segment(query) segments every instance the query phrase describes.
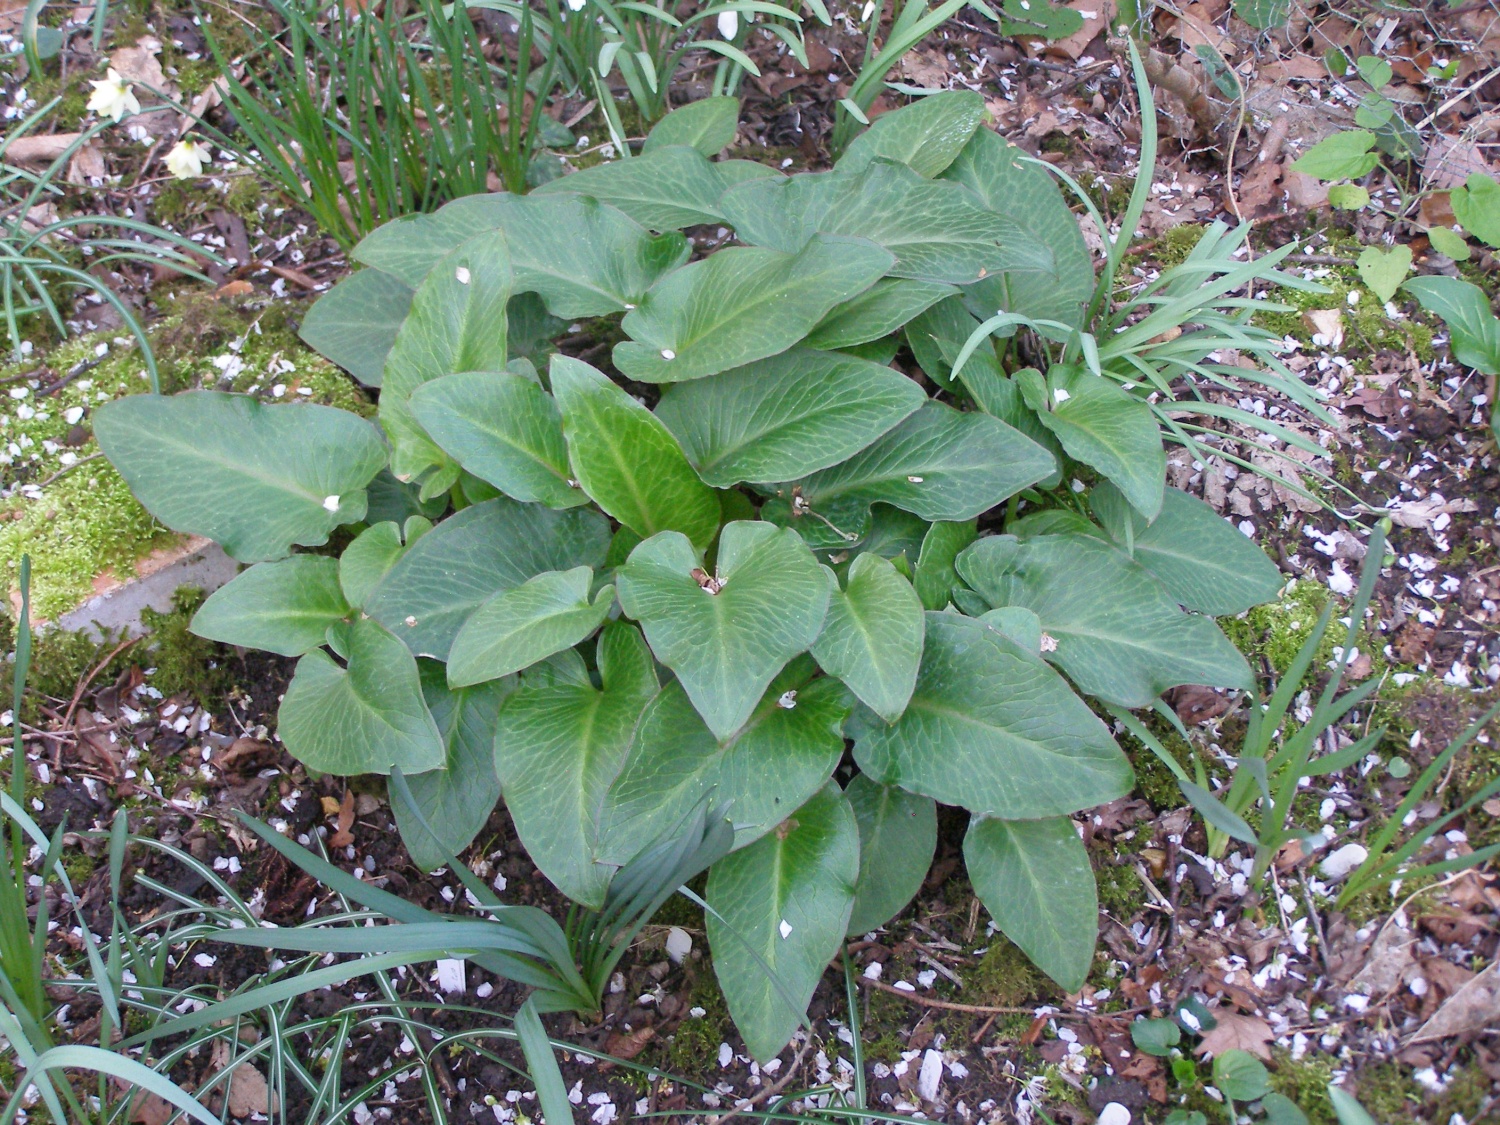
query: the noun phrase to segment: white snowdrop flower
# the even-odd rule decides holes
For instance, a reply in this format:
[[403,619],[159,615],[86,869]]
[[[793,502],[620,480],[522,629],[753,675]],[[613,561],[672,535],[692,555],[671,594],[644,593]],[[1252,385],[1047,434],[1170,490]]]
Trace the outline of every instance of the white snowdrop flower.
[[787,939],[793,931],[793,927],[784,919],[780,921],[779,928],[780,935],[783,940]]
[[567,6],[570,10],[575,12],[580,11],[586,6],[587,0],[566,0]]
[[339,495],[329,495],[324,498],[322,504],[323,508],[331,513],[338,510],[341,499]]
[[86,106],[87,110],[109,118],[118,123],[128,114],[139,113],[141,107],[130,85],[115,68],[109,67],[104,80],[91,80],[93,91]]
[[464,266],[459,266],[454,273],[458,282],[465,285],[469,284],[472,276],[470,270]]
[[717,27],[721,37],[727,40],[732,40],[736,35],[739,29],[739,15],[737,11],[730,10],[722,12],[717,17]]
[[204,165],[211,162],[211,152],[207,144],[185,138],[180,140],[169,150],[164,159],[165,167],[176,179],[190,179],[199,177],[203,174]]

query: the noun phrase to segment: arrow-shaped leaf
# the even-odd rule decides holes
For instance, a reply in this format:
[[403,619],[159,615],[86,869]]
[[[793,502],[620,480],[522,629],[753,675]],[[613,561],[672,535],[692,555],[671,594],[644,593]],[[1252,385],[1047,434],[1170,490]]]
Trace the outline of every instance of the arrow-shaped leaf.
[[594,572],[584,565],[567,571],[554,571],[541,574],[514,588],[498,594],[475,610],[456,635],[448,657],[447,676],[451,686],[460,687],[493,680],[521,670],[553,654],[580,643],[598,628],[614,603],[614,588],[606,585],[591,603],[588,596]]
[[846,590],[837,589],[837,579],[832,579],[833,590],[823,631],[810,651],[824,671],[843,680],[859,699],[888,722],[895,722],[905,708],[915,685],[922,652],[925,625],[922,603],[915,590],[890,562],[874,553],[860,553],[848,570]]
[[351,611],[339,587],[339,561],[321,556],[299,555],[283,560],[256,564],[211,595],[195,613],[190,627],[195,634],[224,643],[274,652],[286,656],[298,656],[322,645],[329,627],[347,617]]

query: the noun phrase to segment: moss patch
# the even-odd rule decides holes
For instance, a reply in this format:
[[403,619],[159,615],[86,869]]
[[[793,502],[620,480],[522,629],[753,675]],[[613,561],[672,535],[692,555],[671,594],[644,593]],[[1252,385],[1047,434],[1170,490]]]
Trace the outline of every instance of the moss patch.
[[972,1002],[988,1006],[1022,1006],[1054,993],[1056,989],[1019,948],[997,932],[987,952],[965,975],[968,994],[976,998]]
[[1270,1082],[1272,1089],[1286,1097],[1299,1107],[1307,1115],[1310,1125],[1334,1125],[1337,1119],[1326,1090],[1334,1072],[1331,1062],[1326,1058],[1308,1056],[1294,1062],[1287,1051],[1273,1050],[1274,1066],[1271,1071]]

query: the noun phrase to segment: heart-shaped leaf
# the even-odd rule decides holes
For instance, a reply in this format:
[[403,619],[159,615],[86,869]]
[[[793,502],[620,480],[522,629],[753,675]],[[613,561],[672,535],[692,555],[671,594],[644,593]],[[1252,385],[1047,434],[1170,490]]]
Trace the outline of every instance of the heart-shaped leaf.
[[400,834],[413,864],[421,870],[434,870],[462,852],[486,824],[502,792],[495,771],[493,748],[495,726],[502,703],[515,686],[513,680],[498,681],[455,690],[448,687],[442,666],[434,662],[421,661],[419,671],[424,697],[443,739],[446,762],[441,768],[407,776],[406,780],[425,827],[402,800],[391,801]]
[[1133,780],[1130,766],[1105,727],[1050,667],[986,625],[954,614],[928,612],[923,657],[915,691],[898,723],[866,732],[855,745],[856,762],[871,778],[984,814],[1009,818],[1033,818],[1063,814],[1105,803],[1130,791]]
[[841,173],[858,172],[876,160],[887,160],[906,165],[925,178],[937,176],[952,163],[978,129],[984,116],[983,97],[971,91],[946,91],[925,97],[909,105],[882,115],[850,144],[836,166]]
[[1154,519],[1160,509],[1165,481],[1166,460],[1159,426],[1148,404],[1109,380],[1080,369],[1055,368],[1048,380],[1049,409],[1038,410],[1038,419],[1055,435],[1070,456],[1095,468],[1117,485],[1128,501],[1149,520]]
[[1098,931],[1097,891],[1087,852],[1071,820],[1066,817],[1024,820],[1005,820],[983,817],[972,820],[964,841],[965,863],[973,888],[1003,933],[1025,952],[1031,960],[1066,991],[1074,992],[1083,986],[1092,963]]
[[438,445],[468,471],[521,502],[540,502],[557,509],[588,503],[588,496],[571,481],[561,415],[555,402],[536,382],[518,375],[487,372],[471,372],[446,376],[420,386],[411,398],[411,408],[418,421]]
[[720,525],[719,499],[699,478],[672,434],[653,414],[597,370],[580,361],[559,355],[551,365],[551,383],[562,415],[572,475],[603,510],[645,538],[665,530],[677,530],[701,546],[708,543]]
[[367,269],[355,273],[340,281],[309,308],[299,331],[301,338],[310,346],[367,386],[381,387],[386,359],[394,343],[400,326],[408,315],[413,298],[413,290],[399,279],[379,270]]
[[[529,671],[500,714],[494,740],[494,758],[509,812],[529,855],[541,870],[568,897],[590,908],[601,908],[614,868],[597,860],[604,850],[601,836],[605,797],[624,763],[640,712],[658,691],[655,665],[638,629],[620,621],[604,627],[597,649],[602,689],[595,689],[579,665],[577,676],[559,675],[547,664]],[[637,851],[646,840],[635,840]]]
[[894,262],[890,254],[868,241],[817,236],[793,254],[749,246],[724,250],[663,277],[620,324],[631,340],[614,346],[614,363],[625,377],[655,384],[698,379],[783,352],[808,334],[832,308],[871,287]]
[[628,759],[608,795],[602,860],[622,864],[635,856],[644,841],[656,839],[680,822],[707,794],[728,805],[737,848],[759,839],[822,787],[840,761],[844,747],[842,726],[850,705],[838,682],[825,678],[810,679],[814,667],[804,658],[791,664],[774,681],[745,726],[722,746],[696,713],[680,684],[668,684],[642,714]]
[[937,844],[936,804],[930,798],[910,793],[896,787],[879,784],[856,772],[844,791],[854,813],[860,837],[860,869],[855,899],[847,930],[851,938],[887,924],[916,896],[930,869]]
[[1477,172],[1469,174],[1465,185],[1450,192],[1450,201],[1454,215],[1465,230],[1492,247],[1500,247],[1500,184],[1491,176]]
[[1054,646],[1046,652],[1047,659],[1062,668],[1083,692],[1124,707],[1145,707],[1170,686],[1196,684],[1249,689],[1254,684],[1244,659],[1209,618],[1184,613],[1160,583],[1146,569],[1115,548],[1088,535],[1042,535],[1019,542],[1007,535],[982,538],[958,557],[958,573],[994,607],[1017,606],[1034,611]]
[[707,157],[712,157],[734,142],[738,122],[740,105],[738,97],[716,96],[697,100],[670,112],[652,127],[641,150],[646,154],[671,145],[689,145]]
[[424,699],[415,658],[406,647],[377,622],[366,618],[341,627],[340,645],[348,664],[342,667],[320,648],[302,656],[279,709],[278,733],[291,754],[313,770],[339,775],[370,773],[390,774],[393,765],[410,774],[444,767],[446,759],[445,743]]
[[590,567],[582,566],[566,571],[552,571],[537,575],[518,587],[499,593],[475,610],[456,635],[448,657],[447,673],[450,686],[460,687],[492,680],[517,672],[551,655],[582,642],[598,628],[614,604],[614,588],[606,585],[590,603],[589,596],[593,573]]
[[1356,266],[1360,277],[1382,303],[1391,301],[1410,271],[1412,263],[1412,253],[1409,245],[1399,244],[1383,251],[1375,247],[1366,247],[1357,258]]
[[859,699],[889,723],[899,718],[913,692],[921,657],[925,627],[922,604],[911,584],[885,559],[869,552],[860,554],[848,569],[846,590],[838,590],[836,577],[832,579],[832,594],[822,632],[810,652],[827,673],[842,680]]
[[1379,154],[1373,151],[1376,140],[1375,134],[1362,128],[1337,132],[1314,145],[1291,165],[1291,169],[1324,181],[1360,178],[1368,174],[1379,162]]
[[897,278],[883,278],[862,294],[833,308],[804,340],[805,346],[828,350],[851,347],[880,339],[893,333],[935,303],[958,292],[952,285]]
[[248,396],[198,391],[173,396],[131,395],[102,405],[92,417],[100,447],[146,509],[171,530],[212,538],[230,555],[244,563],[285,557],[292,545],[319,546],[337,526],[362,519],[366,512],[365,487],[385,463],[385,450],[377,429],[355,414],[309,403],[267,406]]
[[715,576],[703,571],[701,557],[686,537],[676,532],[659,533],[637,546],[617,575],[618,593],[624,612],[641,623],[656,658],[673,670],[716,738],[727,739],[745,723],[772,679],[792,657],[807,650],[820,633],[830,597],[826,575],[798,535],[767,523],[742,521],[727,523],[720,536]]
[[365,611],[403,640],[414,654],[445,660],[461,626],[475,609],[497,593],[520,585],[540,573],[583,567],[598,568],[603,564],[610,540],[608,521],[597,512],[583,508],[562,512],[500,498],[471,506],[444,521],[410,547],[365,602]]
[[950,605],[953,587],[961,585],[954,564],[958,554],[976,539],[976,520],[959,522],[934,522],[924,536],[913,575],[913,584],[926,610],[941,610]]
[[1500,375],[1500,320],[1492,312],[1487,294],[1477,286],[1461,279],[1438,276],[1423,276],[1405,282],[1404,289],[1415,297],[1425,310],[1441,317],[1449,329],[1453,354],[1458,361],[1487,375]]
[[[392,520],[369,525],[344,551],[337,563],[338,583],[349,605],[362,608],[366,600],[406,550],[399,525]],[[321,635],[315,643],[322,643]]]
[[195,613],[190,628],[198,635],[227,644],[267,650],[285,656],[299,656],[323,644],[328,628],[352,612],[339,587],[339,561],[321,556],[299,555],[282,560],[256,564],[211,595]]
[[806,1007],[830,959],[835,956],[845,935],[859,869],[859,834],[853,813],[837,786],[830,783],[772,832],[754,844],[719,860],[711,869],[705,898],[711,907],[706,924],[715,972],[735,1024],[752,1056],[764,1063],[784,1049],[797,1025],[806,1019]]
[[856,358],[796,347],[787,352],[712,377],[671,386],[664,393],[654,413],[678,439],[703,481],[720,488],[744,481],[769,482],[795,479],[849,458],[919,408],[927,397],[916,383],[892,369]]

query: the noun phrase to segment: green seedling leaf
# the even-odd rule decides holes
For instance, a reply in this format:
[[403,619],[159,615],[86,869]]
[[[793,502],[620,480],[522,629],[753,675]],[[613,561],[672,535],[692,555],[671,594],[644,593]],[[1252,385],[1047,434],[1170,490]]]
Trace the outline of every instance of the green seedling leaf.
[[1181,1030],[1174,1020],[1166,1018],[1147,1019],[1143,1018],[1131,1022],[1131,1034],[1133,1043],[1140,1050],[1152,1056],[1166,1058],[1171,1057],[1173,1049],[1181,1042]]
[[1259,842],[1252,828],[1211,792],[1193,783],[1179,779],[1179,785],[1184,795],[1209,825],[1224,833],[1231,838],[1255,846]]
[[[494,761],[510,814],[528,854],[547,877],[571,899],[594,910],[602,907],[614,868],[598,860],[603,851],[602,826],[606,796],[625,761],[638,717],[659,689],[653,660],[637,628],[617,621],[605,627],[597,647],[601,686],[597,690],[585,675],[570,678],[545,665],[529,671],[500,714],[494,737]],[[630,841],[637,850],[647,838]]]
[[1457,278],[1438,276],[1424,276],[1407,281],[1403,286],[1428,312],[1441,317],[1449,329],[1453,354],[1462,363],[1486,375],[1500,375],[1500,321],[1491,310],[1488,296],[1477,286]]
[[1039,412],[1038,419],[1054,434],[1070,456],[1097,469],[1117,486],[1130,504],[1150,521],[1160,512],[1165,481],[1165,455],[1159,426],[1148,404],[1107,379],[1080,369],[1055,368],[1048,378],[1050,410]]
[[1393,77],[1393,70],[1390,63],[1376,56],[1366,55],[1356,58],[1355,67],[1361,79],[1374,89],[1378,91],[1390,83]]
[[466,470],[517,500],[565,508],[587,503],[589,498],[572,480],[561,414],[554,400],[536,382],[519,375],[485,372],[472,372],[446,376],[420,386],[411,398],[411,411],[432,439]]
[[1331,205],[1336,208],[1348,210],[1360,210],[1369,204],[1370,196],[1367,189],[1357,184],[1336,184],[1329,187],[1328,192],[1328,198]]
[[[1191,1087],[1196,1084],[1196,1067],[1192,1060],[1184,1058],[1176,1058],[1170,1061],[1174,1078],[1179,1086]],[[1171,1111],[1164,1121],[1164,1125],[1208,1125],[1208,1118],[1200,1111],[1177,1108]]]
[[712,157],[733,143],[738,123],[740,104],[736,97],[716,96],[692,102],[665,115],[649,132],[643,146],[643,153],[649,153],[670,145],[687,145],[696,149],[706,157]]
[[256,564],[211,595],[194,615],[190,629],[198,635],[222,643],[266,650],[285,656],[299,656],[322,645],[328,628],[352,613],[339,586],[339,561],[321,556],[299,555],[282,560]]
[[1043,655],[1063,669],[1082,692],[1127,708],[1145,707],[1169,687],[1185,683],[1249,689],[1253,686],[1248,664],[1210,619],[1185,613],[1151,574],[1116,548],[1087,535],[1042,535],[1019,542],[1005,535],[982,538],[958,557],[957,572],[994,607],[1020,606],[1036,612],[1046,636],[1056,644]]
[[1375,134],[1367,130],[1357,129],[1335,133],[1312,147],[1291,165],[1292,169],[1325,181],[1361,178],[1373,170],[1379,161],[1379,155],[1373,151],[1376,141]]
[[1274,599],[1284,583],[1280,570],[1257,545],[1205,503],[1174,488],[1165,489],[1160,514],[1149,525],[1111,484],[1105,484],[1091,492],[1090,501],[1094,514],[1114,542],[1161,581],[1173,598],[1185,608],[1214,616],[1234,615]]
[[1451,228],[1439,226],[1428,229],[1427,233],[1433,249],[1454,261],[1468,261],[1471,255],[1471,248],[1465,239]]
[[532,195],[576,194],[588,196],[616,207],[643,226],[653,230],[664,231],[723,221],[718,202],[729,188],[745,180],[775,176],[775,170],[755,162],[740,160],[713,162],[691,145],[674,144],[656,148],[635,158],[597,165],[561,178],[537,188]]
[[1471,173],[1465,185],[1450,192],[1450,201],[1455,217],[1464,229],[1491,247],[1500,247],[1500,183],[1490,176],[1480,173]]
[[[362,607],[370,595],[404,553],[405,547],[400,527],[395,521],[384,521],[370,525],[346,548],[337,563],[337,578],[344,598],[350,606]],[[423,519],[419,516],[410,518]]]
[[939,175],[952,163],[978,129],[984,116],[983,98],[973,91],[944,91],[921,99],[909,105],[882,115],[850,144],[835,166],[840,173],[855,173],[867,168],[874,160],[884,160],[906,165],[922,177],[930,179]]
[[572,475],[588,495],[606,512],[645,538],[665,530],[679,531],[699,546],[706,546],[720,526],[720,504],[713,491],[701,481],[673,435],[651,412],[597,370],[576,359],[557,355],[551,365],[551,382],[562,416]]
[[1340,1125],[1377,1125],[1374,1119],[1353,1096],[1338,1086],[1331,1084],[1326,1089]]
[[1084,22],[1081,14],[1069,8],[1054,5],[1044,0],[1003,0],[1000,33],[1007,36],[1033,36],[1049,40],[1066,38],[1081,30]]
[[712,908],[706,921],[715,972],[736,1026],[752,1056],[762,1063],[779,1054],[806,1015],[806,1007],[830,959],[836,955],[847,930],[859,868],[859,834],[853,811],[836,786],[830,783],[773,831],[750,846],[721,859],[711,868],[705,898]]
[[582,642],[601,625],[615,602],[613,586],[604,586],[590,603],[589,596],[594,572],[587,566],[540,574],[515,588],[499,593],[475,610],[456,635],[448,657],[447,673],[450,686],[461,687],[502,678]]
[[951,285],[885,277],[862,294],[836,307],[817,325],[803,343],[808,347],[829,350],[852,347],[881,339],[899,330],[909,321],[937,302],[959,291]]
[[1000,928],[1043,971],[1069,993],[1082,987],[1091,964],[1098,931],[1098,901],[1093,872],[1084,845],[1069,817],[1026,820],[1004,820],[981,817],[971,821],[964,843],[965,864],[975,891]]
[[320,546],[336,527],[362,519],[366,512],[365,488],[385,463],[385,448],[375,427],[355,414],[309,403],[266,406],[248,396],[196,391],[173,396],[133,395],[101,405],[92,418],[99,445],[145,508],[171,530],[208,537],[219,543],[230,556],[245,563],[285,557],[293,545]]
[[523,505],[504,497],[469,506],[438,525],[410,546],[366,600],[364,611],[405,642],[414,654],[446,660],[455,636],[473,611],[496,594],[516,587],[543,572],[603,566],[610,538],[608,521],[596,511],[576,508],[562,513],[537,505]]
[[1197,995],[1188,994],[1177,1001],[1173,1011],[1173,1016],[1184,1030],[1198,1036],[1217,1027],[1217,1021],[1212,1012]]
[[1357,269],[1361,278],[1382,303],[1391,301],[1411,269],[1412,253],[1409,246],[1398,244],[1385,252],[1375,247],[1366,247],[1357,258]]
[[1225,1096],[1239,1102],[1247,1102],[1262,1098],[1269,1090],[1269,1074],[1264,1064],[1246,1051],[1232,1047],[1215,1057],[1212,1069],[1214,1084]]
[[669,274],[651,290],[620,325],[632,339],[614,346],[615,365],[628,378],[657,383],[698,379],[783,352],[807,335],[832,308],[866,290],[892,267],[892,255],[866,241],[816,236],[795,254],[755,247],[731,248]]
[[950,602],[954,587],[961,584],[954,566],[956,556],[976,538],[976,521],[933,523],[924,535],[913,577],[913,584],[926,610],[944,610]]
[[812,677],[813,665],[802,657],[775,678],[747,723],[722,745],[697,714],[680,684],[668,684],[641,715],[627,762],[608,795],[600,859],[619,864],[632,858],[643,842],[667,832],[710,793],[714,801],[729,804],[736,848],[749,845],[782,822],[788,813],[816,794],[836,769],[845,747],[841,728],[850,708],[847,695],[835,680]]
[[400,326],[409,314],[414,290],[399,279],[377,269],[366,269],[353,274],[340,281],[309,308],[298,333],[303,341],[368,387],[380,387],[387,357],[394,343]]
[[1266,1093],[1261,1100],[1261,1109],[1265,1115],[1266,1125],[1308,1125],[1308,1118],[1298,1106],[1289,1098],[1277,1092]]
[[912,414],[927,400],[919,385],[892,369],[857,358],[796,347],[788,352],[710,378],[669,386],[656,408],[656,417],[676,436],[701,479],[721,489],[743,481],[773,482],[799,478],[847,459]]
[[860,870],[852,913],[848,925],[848,936],[855,937],[887,924],[910,903],[922,886],[931,866],[937,843],[936,803],[927,797],[910,793],[897,787],[879,784],[856,772],[845,789],[845,796],[854,812],[860,837]]
[[398,479],[411,480],[433,468],[452,464],[412,414],[409,399],[421,384],[461,371],[503,371],[506,361],[506,308],[514,285],[506,239],[500,232],[487,232],[464,242],[442,258],[422,282],[387,358],[378,413],[392,444],[391,469]]
[[910,583],[884,558],[868,552],[858,556],[848,570],[846,590],[838,589],[837,578],[829,572],[832,594],[822,632],[810,651],[825,672],[842,680],[859,699],[889,723],[898,720],[914,689],[922,652],[925,627],[922,602]]
[[855,761],[873,780],[895,785],[982,814],[1017,820],[1060,815],[1107,802],[1129,791],[1133,779],[1129,764],[1104,726],[1052,668],[986,625],[952,614],[928,612],[924,651],[915,691],[901,719],[892,726],[868,731],[855,743]]
[[442,666],[432,661],[420,661],[419,672],[424,698],[442,737],[446,755],[443,767],[405,777],[421,820],[399,799],[391,802],[403,843],[416,868],[433,871],[467,848],[492,814],[502,791],[495,770],[493,746],[497,718],[503,701],[514,688],[514,680],[498,681],[456,690],[448,688]]
[[1040,319],[1052,319],[1081,328],[1083,311],[1092,294],[1095,282],[1092,260],[1075,217],[1047,172],[1025,161],[1027,154],[988,128],[980,128],[942,177],[967,187],[988,208],[1020,226],[1049,249],[1051,261],[1028,268],[1013,267],[966,287],[966,300],[971,310],[984,319],[1001,310]]
[[289,752],[310,768],[340,776],[367,773],[389,774],[394,765],[411,774],[444,767],[447,759],[444,740],[424,700],[415,659],[404,645],[374,620],[362,619],[342,628],[341,652],[347,657],[347,667],[341,667],[322,649],[313,649],[300,659],[279,711],[278,732]]
[[674,531],[656,534],[635,548],[617,575],[618,593],[624,612],[641,623],[655,656],[676,673],[705,722],[721,741],[743,726],[774,676],[796,655],[810,648],[820,633],[830,597],[826,575],[797,534],[766,523],[743,521],[726,524],[720,536],[716,574],[704,571],[701,557],[686,537]]

